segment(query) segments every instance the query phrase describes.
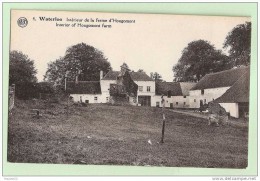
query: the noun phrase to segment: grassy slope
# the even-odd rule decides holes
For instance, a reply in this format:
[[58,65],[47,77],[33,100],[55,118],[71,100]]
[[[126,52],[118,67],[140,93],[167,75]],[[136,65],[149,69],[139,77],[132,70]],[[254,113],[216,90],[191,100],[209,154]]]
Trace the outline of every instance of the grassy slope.
[[[196,167],[206,167],[243,168],[247,166],[247,128],[240,128],[228,126],[217,127],[213,126],[208,126],[204,120],[166,111],[166,119],[165,144],[156,144],[160,141],[162,124],[161,117],[161,111],[159,108],[143,107],[126,107],[103,105],[91,105],[87,107],[70,107],[70,113],[67,120],[65,105],[58,104],[38,105],[34,105],[30,103],[19,102],[9,119],[8,154],[8,161],[13,162],[48,163],[73,163],[76,161],[83,161],[88,164],[109,164],[132,165],[146,165]],[[39,119],[33,118],[29,115],[30,109],[36,107],[41,108],[43,117]],[[147,143],[150,138],[152,145]]]

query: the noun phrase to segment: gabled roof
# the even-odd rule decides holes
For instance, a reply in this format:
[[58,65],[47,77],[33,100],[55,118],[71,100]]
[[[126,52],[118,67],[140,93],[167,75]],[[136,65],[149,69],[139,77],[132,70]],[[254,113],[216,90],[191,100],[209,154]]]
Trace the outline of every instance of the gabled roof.
[[[149,77],[146,73],[140,72],[129,72],[129,73],[131,77],[134,81],[154,81],[153,79]],[[117,77],[120,73],[120,71],[109,71],[103,78],[102,80],[116,80]]]
[[180,82],[180,84],[183,96],[188,96],[189,94],[190,89],[197,84],[193,82]]
[[250,76],[250,72],[249,70],[241,76],[234,84],[234,85],[225,92],[221,97],[217,98],[214,102],[221,103],[234,103],[245,102],[249,102],[249,88]]
[[170,91],[172,97],[173,96],[182,96],[182,92],[181,87],[179,82],[156,82],[156,95],[168,95],[168,91]]
[[70,81],[68,81],[67,84],[67,92],[71,94],[101,94],[101,90],[100,83],[99,81],[80,81],[77,83]]
[[248,67],[241,67],[233,69],[232,69],[219,72],[215,73],[207,74],[190,90],[198,90],[211,88],[226,87],[231,87],[246,71],[250,68]]
[[156,82],[156,95],[168,95],[168,91],[170,91],[172,97],[173,96],[188,96],[189,94],[189,90],[197,83],[185,82]]

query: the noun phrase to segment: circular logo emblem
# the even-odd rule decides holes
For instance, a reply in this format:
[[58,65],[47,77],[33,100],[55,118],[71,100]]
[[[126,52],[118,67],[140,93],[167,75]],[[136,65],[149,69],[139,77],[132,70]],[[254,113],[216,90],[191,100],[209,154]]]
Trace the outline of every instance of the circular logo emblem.
[[24,17],[20,17],[17,21],[18,26],[19,26],[23,28],[27,26],[28,22],[28,20]]

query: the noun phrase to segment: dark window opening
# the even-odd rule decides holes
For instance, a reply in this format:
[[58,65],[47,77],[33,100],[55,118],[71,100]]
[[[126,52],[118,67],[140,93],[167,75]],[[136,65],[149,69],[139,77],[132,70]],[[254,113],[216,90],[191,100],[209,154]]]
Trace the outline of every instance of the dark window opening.
[[201,95],[204,95],[204,89],[201,90]]

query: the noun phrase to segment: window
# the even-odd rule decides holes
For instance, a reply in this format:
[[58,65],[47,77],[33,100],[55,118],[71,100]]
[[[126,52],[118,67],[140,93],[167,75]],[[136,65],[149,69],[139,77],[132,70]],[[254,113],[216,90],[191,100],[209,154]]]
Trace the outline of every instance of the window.
[[147,92],[150,92],[151,88],[150,86],[147,86]]
[[97,101],[99,99],[96,97],[94,97],[94,100]]
[[194,102],[196,102],[196,99],[194,99]]
[[206,104],[206,99],[204,99],[204,104]]
[[201,90],[201,95],[204,95],[204,89]]
[[106,97],[106,101],[109,101],[109,97]]
[[183,98],[186,98],[186,96],[183,96]]
[[184,102],[183,105],[186,105],[186,102]]
[[176,105],[178,105],[178,102],[176,102]]
[[139,91],[142,92],[143,90],[143,86],[139,86]]
[[171,90],[168,90],[167,93],[167,97],[170,98],[171,96]]

